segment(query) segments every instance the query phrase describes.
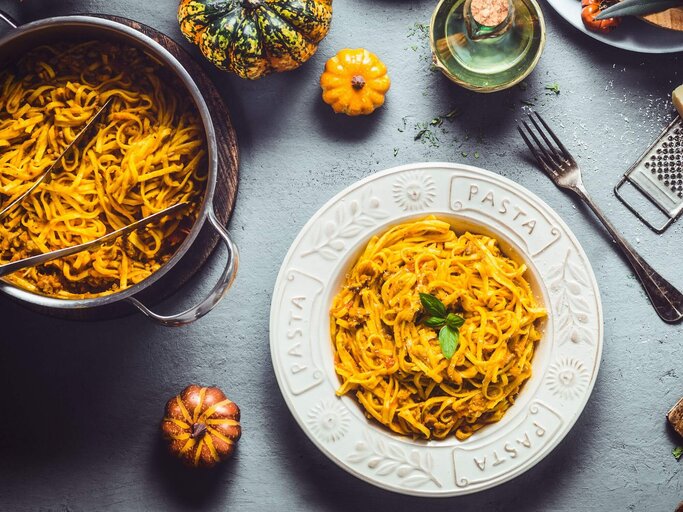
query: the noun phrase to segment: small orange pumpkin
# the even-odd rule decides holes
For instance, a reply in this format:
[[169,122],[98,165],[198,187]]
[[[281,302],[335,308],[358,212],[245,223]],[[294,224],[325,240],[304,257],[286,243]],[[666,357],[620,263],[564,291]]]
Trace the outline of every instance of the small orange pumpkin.
[[163,436],[169,443],[170,452],[191,467],[212,467],[231,456],[237,442],[241,435],[240,416],[239,407],[227,398],[218,387],[202,387],[193,384],[187,387],[179,394],[168,401],[161,427]]
[[386,94],[391,84],[385,64],[374,54],[365,49],[343,49],[327,61],[325,69],[320,79],[323,101],[331,106],[336,113],[343,113],[350,116],[354,116],[371,114],[384,103]]

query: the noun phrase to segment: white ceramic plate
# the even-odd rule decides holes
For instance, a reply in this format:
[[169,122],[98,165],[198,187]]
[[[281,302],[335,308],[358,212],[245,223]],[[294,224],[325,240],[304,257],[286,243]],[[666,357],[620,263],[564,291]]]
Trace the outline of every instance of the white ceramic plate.
[[[527,470],[549,453],[570,430],[587,402],[596,378],[602,349],[603,330],[602,309],[597,284],[587,257],[573,234],[553,210],[526,189],[498,175],[471,166],[442,163],[425,163],[400,167],[377,173],[347,188],[322,207],[301,230],[285,258],[278,277],[272,299],[270,325],[271,355],[279,386],[296,421],[319,449],[338,465],[358,477],[380,487],[402,493],[426,496],[451,496],[472,493],[501,484]],[[328,311],[346,271],[372,235],[386,231],[391,225],[430,214],[449,220],[456,228],[495,234],[503,249],[521,256],[530,267],[529,276],[538,296],[550,311],[533,363],[533,375],[501,422],[484,427],[466,440],[421,441],[395,435],[365,417],[353,398],[335,396],[339,381],[334,370]]]
[[671,53],[683,51],[683,32],[660,28],[636,18],[624,18],[622,25],[609,34],[604,35],[587,30],[581,20],[581,0],[547,0],[556,12],[576,28],[594,38],[612,46],[631,51],[646,53]]

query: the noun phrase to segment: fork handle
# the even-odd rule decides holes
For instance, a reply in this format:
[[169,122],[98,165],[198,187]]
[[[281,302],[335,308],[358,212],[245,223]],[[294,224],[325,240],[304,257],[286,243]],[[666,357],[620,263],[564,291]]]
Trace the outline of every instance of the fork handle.
[[608,231],[631,265],[636,275],[641,283],[657,313],[664,322],[674,323],[683,319],[683,294],[651,267],[620,234],[590,197],[584,186],[580,183],[574,190],[579,196],[591,209]]

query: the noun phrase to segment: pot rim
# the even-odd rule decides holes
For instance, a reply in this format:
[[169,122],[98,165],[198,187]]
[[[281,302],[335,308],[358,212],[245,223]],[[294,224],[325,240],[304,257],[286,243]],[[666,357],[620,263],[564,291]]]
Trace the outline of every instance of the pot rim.
[[102,31],[103,36],[110,35],[112,39],[136,45],[141,48],[153,58],[173,71],[189,93],[201,117],[208,151],[207,163],[208,171],[204,193],[197,216],[190,232],[169,260],[156,271],[144,280],[126,289],[102,297],[79,299],[65,299],[45,296],[24,290],[0,279],[0,292],[24,302],[43,307],[61,309],[83,309],[108,305],[130,298],[152,285],[172,269],[186,253],[199,234],[206,220],[213,201],[217,177],[218,156],[216,134],[209,109],[196,83],[189,73],[175,57],[159,43],[135,29],[109,19],[86,15],[70,15],[46,18],[34,21],[10,30],[8,34],[0,38],[0,50],[12,41],[30,36],[45,30],[76,28],[81,27],[94,28]]

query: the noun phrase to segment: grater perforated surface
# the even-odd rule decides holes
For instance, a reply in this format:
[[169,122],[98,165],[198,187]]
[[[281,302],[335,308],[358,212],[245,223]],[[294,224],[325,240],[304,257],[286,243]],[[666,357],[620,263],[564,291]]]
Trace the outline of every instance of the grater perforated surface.
[[[656,232],[661,233],[683,213],[683,118],[677,117],[662,133],[658,139],[651,145],[634,165],[626,173],[615,188],[615,194],[639,219]],[[664,225],[657,227],[648,221],[643,214],[639,211],[622,196],[619,191],[625,182],[629,182],[665,214],[668,219]]]
[[644,163],[644,167],[649,170],[652,174],[675,194],[679,198],[683,199],[683,127],[679,122],[654,145],[654,150],[649,156]]

